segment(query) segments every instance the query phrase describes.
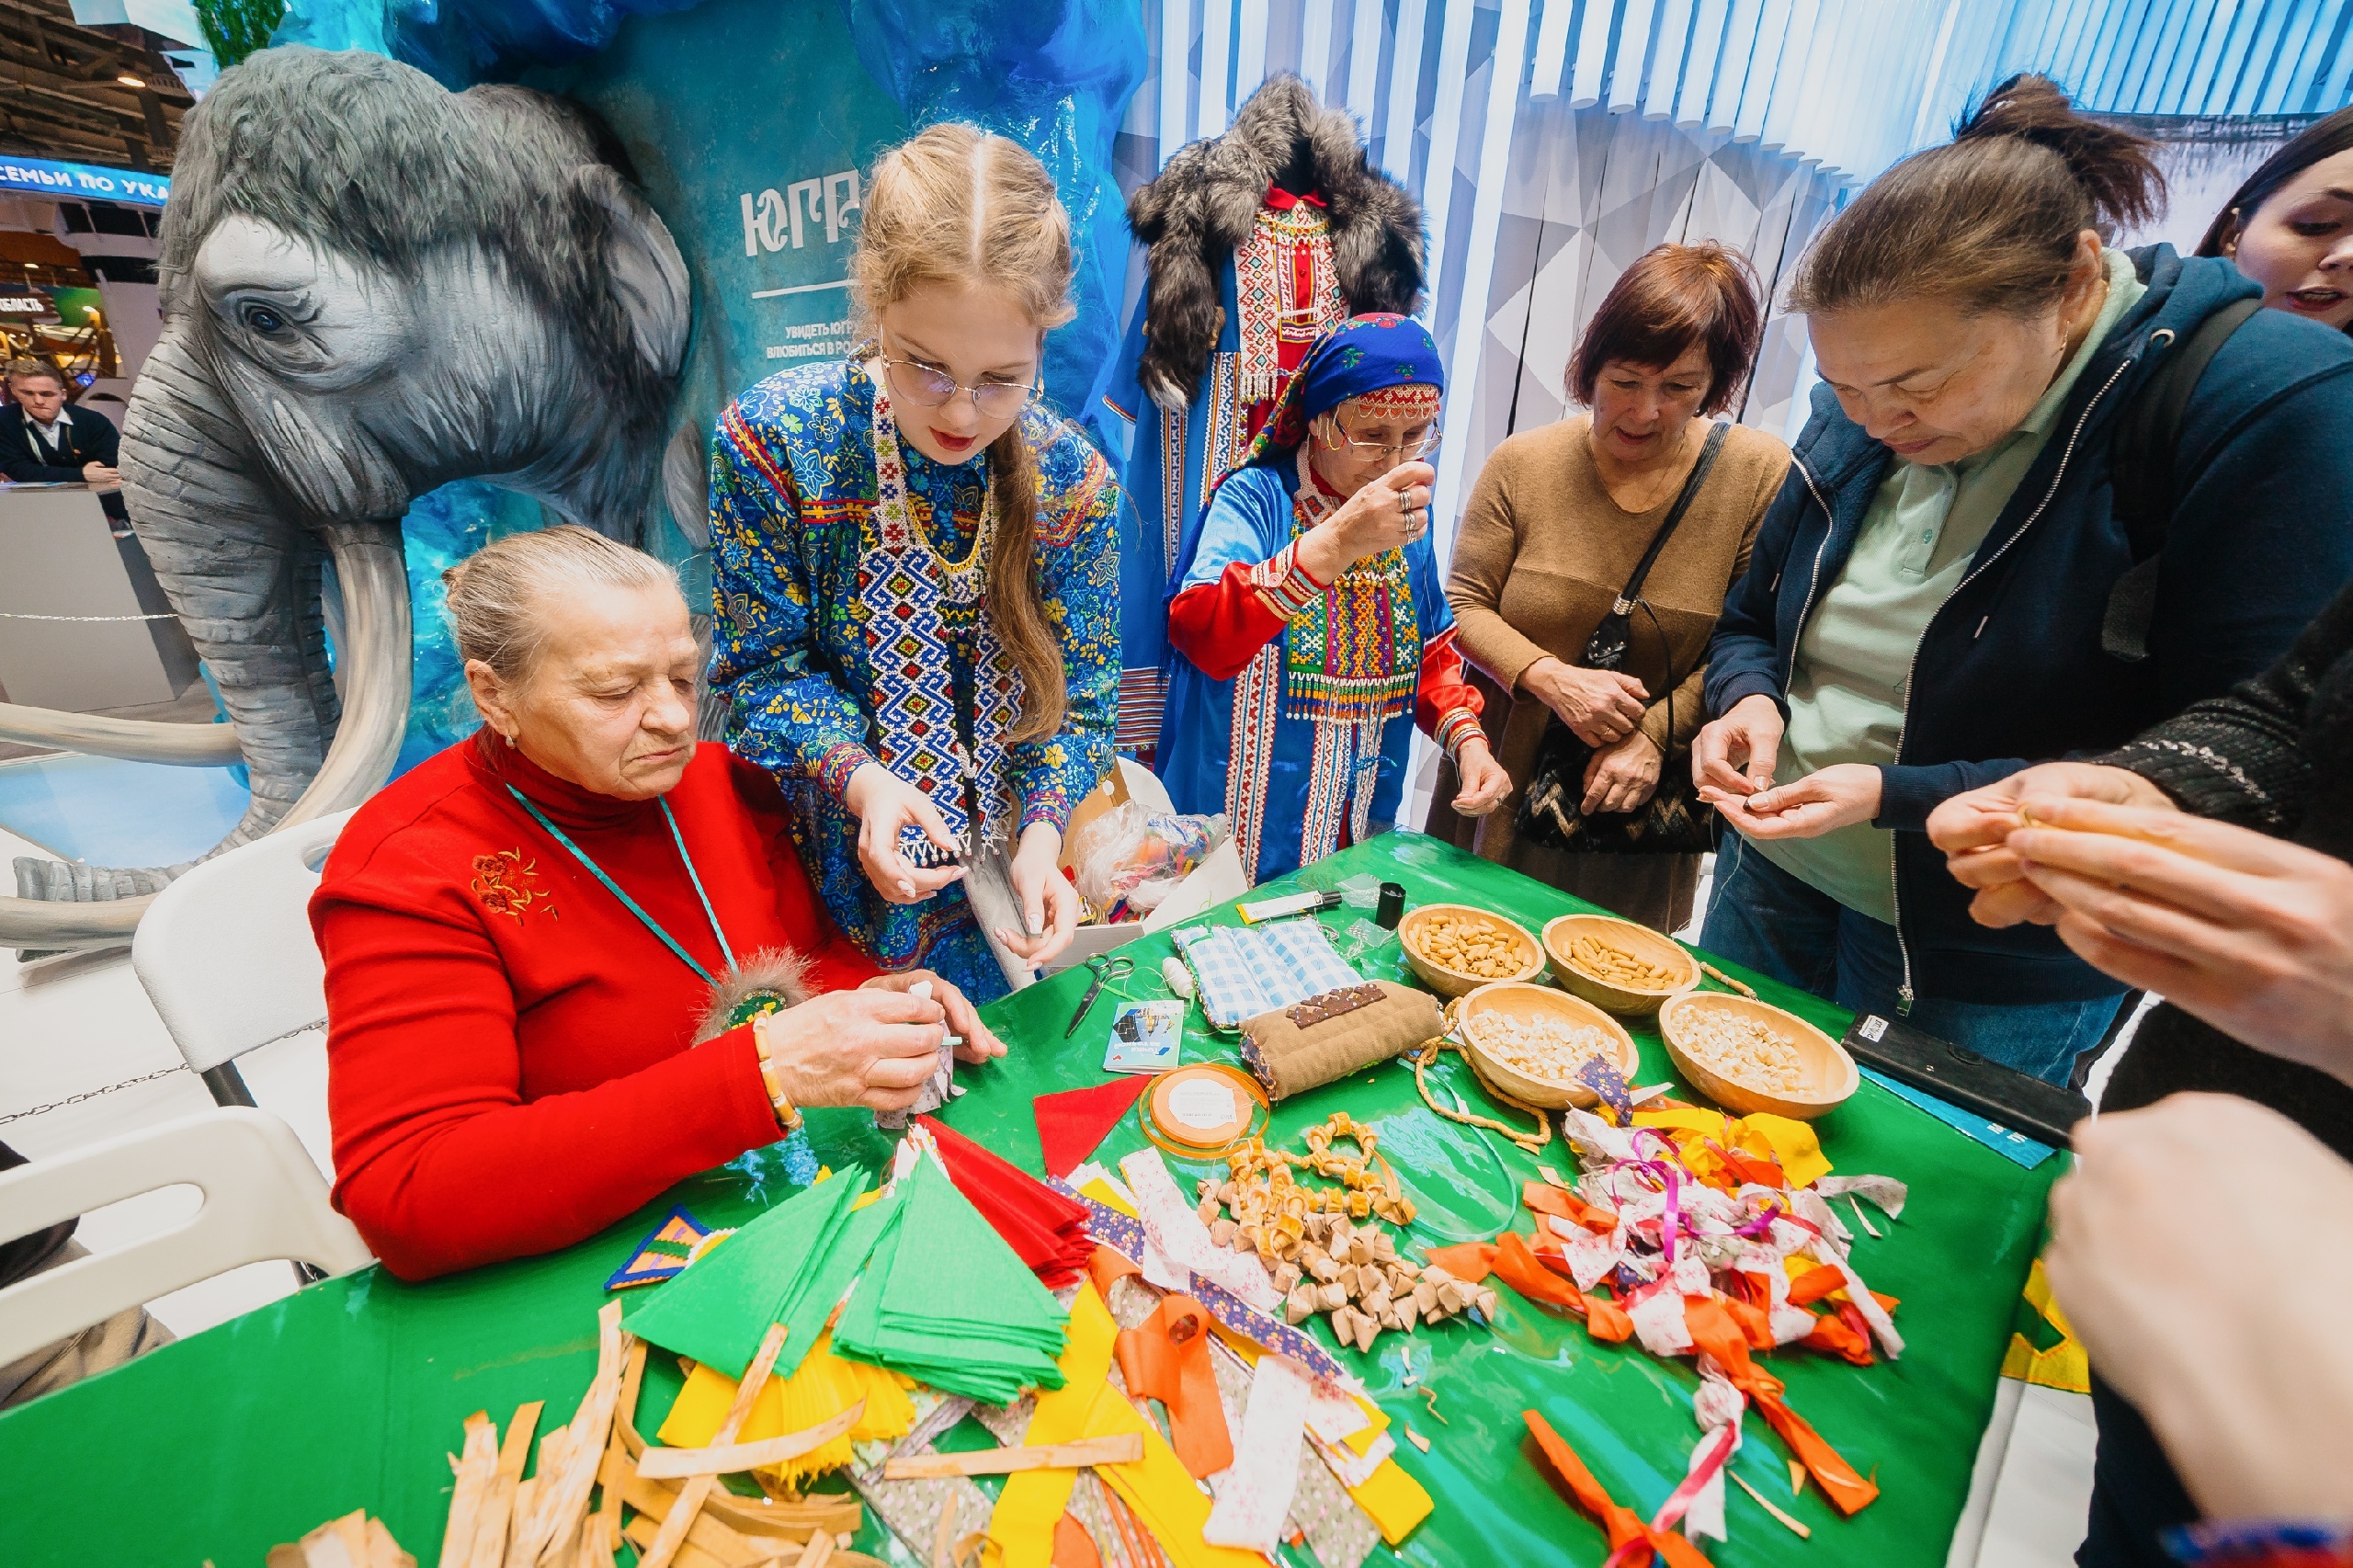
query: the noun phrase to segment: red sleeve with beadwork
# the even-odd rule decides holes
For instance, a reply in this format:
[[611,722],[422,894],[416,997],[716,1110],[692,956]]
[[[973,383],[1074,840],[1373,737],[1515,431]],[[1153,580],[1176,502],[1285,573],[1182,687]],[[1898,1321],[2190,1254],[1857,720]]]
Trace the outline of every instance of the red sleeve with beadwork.
[[1307,608],[1324,589],[1296,561],[1294,549],[1288,546],[1267,562],[1230,562],[1217,580],[1185,588],[1170,602],[1169,634],[1170,643],[1212,679],[1232,679],[1269,642],[1280,634],[1290,618]]
[[1417,726],[1452,756],[1466,739],[1485,737],[1480,721],[1483,706],[1483,697],[1464,679],[1464,663],[1457,643],[1457,628],[1450,627],[1425,645],[1420,666],[1415,712]]

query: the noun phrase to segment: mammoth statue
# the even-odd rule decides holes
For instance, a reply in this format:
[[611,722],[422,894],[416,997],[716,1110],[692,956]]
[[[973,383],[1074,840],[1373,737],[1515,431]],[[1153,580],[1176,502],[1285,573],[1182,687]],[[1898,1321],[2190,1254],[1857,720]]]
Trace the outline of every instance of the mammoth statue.
[[[405,729],[411,678],[411,621],[399,521],[414,498],[458,478],[486,477],[611,536],[636,542],[662,460],[664,418],[676,387],[690,323],[688,276],[669,232],[629,182],[610,136],[576,105],[523,88],[488,85],[453,95],[415,69],[373,54],[278,47],[232,69],[188,119],[161,237],[163,336],[141,375],[126,416],[120,460],[132,522],[166,595],[216,679],[234,730],[232,752],[216,726],[132,723],[0,706],[0,737],[139,760],[246,763],[252,804],[219,850],[361,801],[389,776]],[[182,868],[125,870],[20,859],[18,899],[0,899],[0,946],[71,949],[127,941],[151,894]],[[337,665],[330,676],[324,631],[333,614]],[[321,601],[325,562],[335,591]]]

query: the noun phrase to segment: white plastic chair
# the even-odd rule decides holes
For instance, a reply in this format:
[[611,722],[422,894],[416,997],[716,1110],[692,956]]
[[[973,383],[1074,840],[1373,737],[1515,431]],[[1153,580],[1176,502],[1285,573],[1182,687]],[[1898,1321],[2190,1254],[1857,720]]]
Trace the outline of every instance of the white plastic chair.
[[194,1216],[171,1230],[116,1250],[75,1259],[0,1290],[0,1366],[128,1309],[249,1263],[283,1258],[318,1269],[319,1277],[353,1271],[372,1260],[356,1228],[331,1208],[325,1182],[287,1123],[257,1108],[228,1108],[206,1111],[0,1173],[0,1240],[14,1239],[101,1207],[163,1187],[188,1183],[201,1189],[204,1199]]
[[324,968],[305,913],[326,857],[351,812],[346,811],[272,834],[199,865],[165,888],[140,923],[132,946],[132,966],[188,1065],[199,1074],[218,1105],[250,1107],[255,1103],[233,1061],[250,1051],[324,1024]]

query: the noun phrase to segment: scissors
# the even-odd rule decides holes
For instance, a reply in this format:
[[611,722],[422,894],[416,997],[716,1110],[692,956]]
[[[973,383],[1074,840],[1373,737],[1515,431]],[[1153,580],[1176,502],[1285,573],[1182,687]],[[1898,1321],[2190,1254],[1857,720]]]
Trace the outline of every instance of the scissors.
[[1085,960],[1085,965],[1096,978],[1084,995],[1065,1031],[1065,1040],[1074,1036],[1108,980],[1125,978],[1134,969],[1133,960],[1128,958],[1100,955]]

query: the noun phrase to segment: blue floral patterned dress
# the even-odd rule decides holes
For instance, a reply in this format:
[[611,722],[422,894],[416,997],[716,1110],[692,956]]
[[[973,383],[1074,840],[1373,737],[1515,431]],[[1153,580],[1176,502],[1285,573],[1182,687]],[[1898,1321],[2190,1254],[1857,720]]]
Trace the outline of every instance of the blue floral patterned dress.
[[[1034,408],[1022,420],[1040,471],[1035,557],[1049,624],[1063,650],[1068,707],[1057,734],[991,747],[971,727],[1005,691],[983,606],[954,601],[955,562],[977,559],[988,472],[984,454],[950,467],[898,442],[915,544],[892,535],[874,436],[875,388],[862,366],[840,361],[782,371],[744,392],[721,416],[713,455],[710,523],[716,619],[712,686],[730,701],[728,741],[734,752],[773,771],[794,808],[794,835],[811,877],[836,923],[885,968],[935,968],[977,1001],[1007,989],[959,884],[917,905],[892,905],[872,888],[857,856],[858,822],[841,794],[856,767],[962,733],[981,765],[980,791],[1002,800],[1012,834],[1041,820],[1064,828],[1072,810],[1110,768],[1120,656],[1116,527],[1120,494],[1106,462],[1074,428]],[[917,585],[915,615],[876,596]],[[913,776],[958,826],[943,791]]]

